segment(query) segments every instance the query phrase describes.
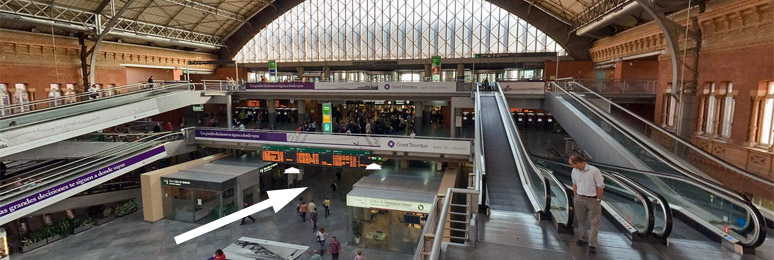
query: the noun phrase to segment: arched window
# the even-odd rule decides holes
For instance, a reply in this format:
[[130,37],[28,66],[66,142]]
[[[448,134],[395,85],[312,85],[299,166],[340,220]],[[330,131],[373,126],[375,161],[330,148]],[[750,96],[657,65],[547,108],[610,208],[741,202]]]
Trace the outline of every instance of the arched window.
[[283,62],[361,60],[428,59],[436,55],[446,58],[470,58],[480,54],[505,53],[554,52],[564,55],[564,49],[547,35],[525,21],[505,10],[482,0],[443,0],[435,1],[415,0],[393,1],[369,0],[307,0],[283,14],[261,31],[242,48],[235,59],[241,63],[274,61]]

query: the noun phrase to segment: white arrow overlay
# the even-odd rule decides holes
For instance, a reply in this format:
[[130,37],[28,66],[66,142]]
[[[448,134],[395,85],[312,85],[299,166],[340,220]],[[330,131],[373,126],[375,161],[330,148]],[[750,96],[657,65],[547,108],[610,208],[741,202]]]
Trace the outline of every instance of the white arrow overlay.
[[178,245],[189,240],[236,221],[261,211],[269,207],[272,207],[276,213],[287,204],[295,198],[307,188],[302,186],[302,188],[284,189],[267,191],[268,193],[269,199],[236,212],[179,235],[174,238]]

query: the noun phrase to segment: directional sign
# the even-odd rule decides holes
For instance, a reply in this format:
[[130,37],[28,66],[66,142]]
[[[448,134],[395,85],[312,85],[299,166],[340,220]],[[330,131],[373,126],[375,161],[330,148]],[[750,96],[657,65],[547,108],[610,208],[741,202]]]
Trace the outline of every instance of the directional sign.
[[302,192],[307,188],[306,187],[299,188],[276,190],[269,190],[268,193],[269,199],[241,210],[209,223],[174,237],[177,245],[187,241],[241,219],[270,207],[274,208],[275,213],[277,212],[287,204],[298,196]]
[[326,133],[331,133],[332,131],[332,119],[331,121],[332,114],[331,107],[331,103],[325,103],[322,105],[323,115],[323,132]]

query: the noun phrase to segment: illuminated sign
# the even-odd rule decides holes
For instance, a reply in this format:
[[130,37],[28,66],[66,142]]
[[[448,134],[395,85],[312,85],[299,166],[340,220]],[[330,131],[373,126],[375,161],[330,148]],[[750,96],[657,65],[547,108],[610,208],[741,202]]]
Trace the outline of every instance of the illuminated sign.
[[374,159],[370,156],[370,152],[366,151],[360,151],[338,150],[331,149],[309,148],[274,146],[264,146],[261,154],[264,161],[282,163],[291,163],[322,166],[337,167],[363,168],[372,163]]
[[326,133],[332,133],[332,124],[331,115],[332,117],[331,108],[331,103],[325,103],[322,105],[323,115],[323,132]]

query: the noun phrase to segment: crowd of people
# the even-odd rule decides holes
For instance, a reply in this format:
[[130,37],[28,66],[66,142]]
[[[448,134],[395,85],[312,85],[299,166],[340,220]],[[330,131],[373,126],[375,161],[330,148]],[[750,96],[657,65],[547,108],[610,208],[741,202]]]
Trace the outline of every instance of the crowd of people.
[[338,108],[334,109],[334,117],[340,118],[338,125],[334,128],[333,132],[352,134],[388,134],[386,135],[396,134],[402,131],[405,134],[413,133],[414,125],[414,112],[413,108],[409,109],[388,109],[379,111],[372,107],[365,107],[346,110],[342,108]]

